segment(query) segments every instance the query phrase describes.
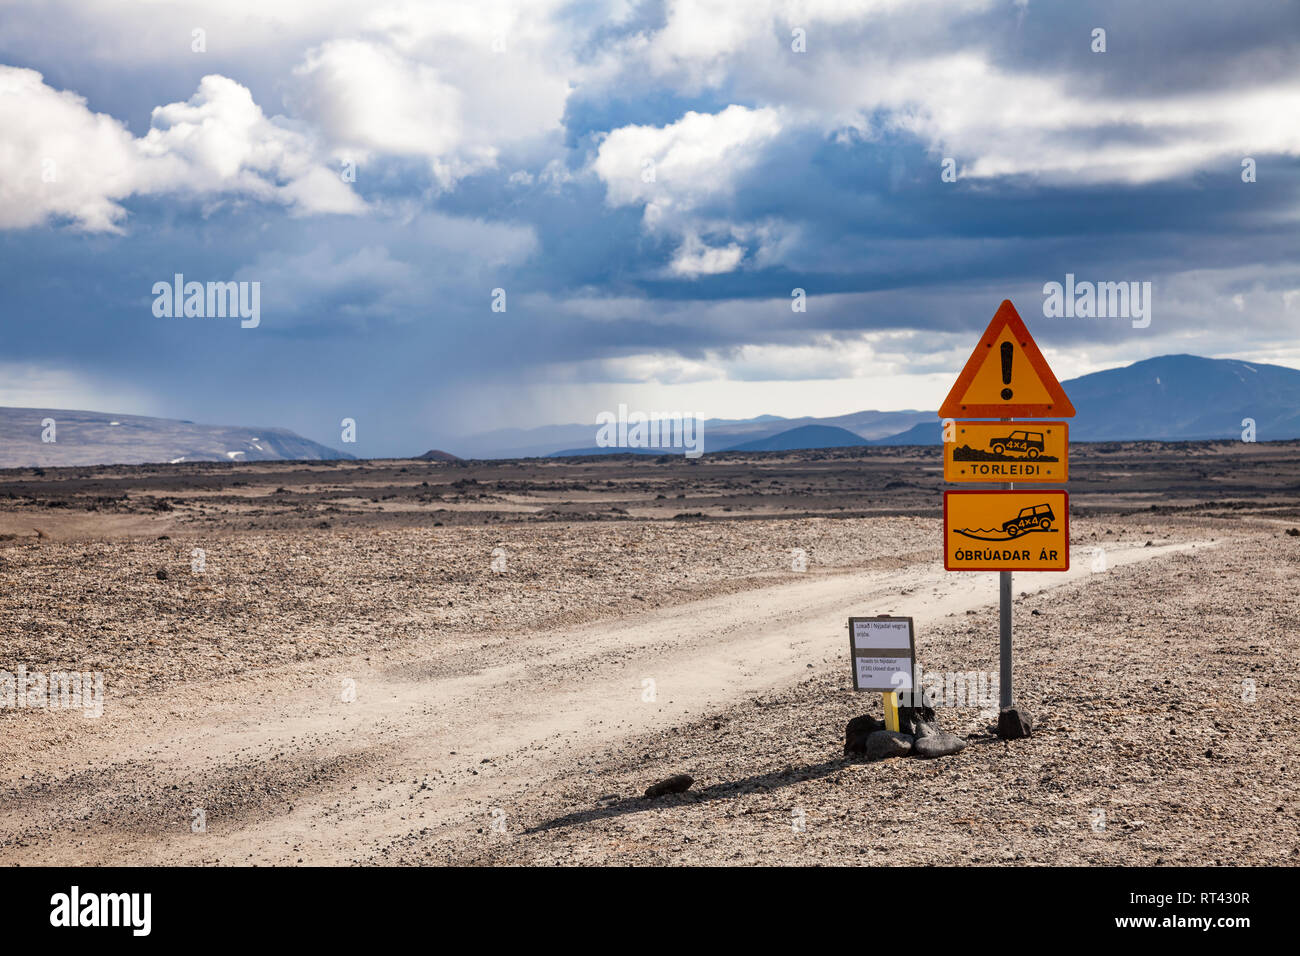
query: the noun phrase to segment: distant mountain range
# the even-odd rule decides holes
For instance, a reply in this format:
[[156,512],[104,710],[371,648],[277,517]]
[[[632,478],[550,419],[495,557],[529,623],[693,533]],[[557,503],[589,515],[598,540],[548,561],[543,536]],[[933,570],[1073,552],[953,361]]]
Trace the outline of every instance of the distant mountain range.
[[[1245,418],[1255,422],[1257,441],[1300,439],[1300,371],[1275,365],[1170,354],[1062,382],[1078,413],[1070,422],[1070,436],[1075,441],[1240,439]],[[788,419],[767,415],[747,420],[704,420],[705,452],[783,450],[870,444],[893,445],[941,443],[941,425],[935,411],[906,410],[893,412],[866,411],[837,417]],[[562,425],[528,430],[512,429],[486,433],[460,442],[460,452],[478,457],[562,456],[638,452],[659,455],[670,449],[594,448],[596,425]]]
[[821,425],[805,425],[777,433],[769,437],[740,444],[728,450],[733,451],[782,451],[802,449],[864,446],[870,444],[868,440],[853,432],[837,426]]
[[1186,354],[1153,358],[1122,368],[1090,374],[1063,384],[1078,413],[1071,425],[1071,436],[1086,440],[1241,438],[1243,418],[1255,421],[1257,441],[1300,438],[1300,371],[1275,365],[1211,359]]
[[[1170,354],[1062,382],[1078,413],[1070,422],[1070,437],[1074,441],[1239,439],[1249,418],[1258,441],[1300,439],[1300,371],[1275,365]],[[210,461],[327,460],[355,458],[281,428],[202,425],[187,421],[87,411],[0,407],[0,467],[15,467]],[[872,445],[940,444],[942,427],[934,410],[862,411],[836,417],[787,419],[769,414],[746,420],[710,419],[703,422],[704,451],[780,451]],[[682,449],[595,448],[598,426],[573,424],[529,429],[504,429],[465,438],[452,444],[457,454],[434,449],[419,457],[437,462],[464,458],[514,458],[623,453],[682,454]],[[46,419],[54,420],[53,442],[42,441]]]
[[0,407],[0,467],[82,466],[100,464],[135,464],[167,462],[350,459],[354,457],[280,428],[257,428],[202,425],[187,421],[76,410]]
[[[1076,378],[1061,383],[1078,412],[1070,422],[1070,438],[1077,441],[1241,439],[1247,418],[1254,422],[1256,441],[1300,439],[1300,371],[1275,365],[1171,354]],[[936,418],[874,443],[881,444],[941,444],[940,421]]]
[[[702,422],[705,451],[729,450],[743,444],[768,439],[778,434],[808,425],[823,426],[847,431],[857,437],[868,440],[889,436],[920,422],[935,420],[933,412],[914,410],[897,411],[866,411],[826,418],[809,417],[790,419],[769,415],[747,420],[707,419]],[[598,428],[594,425],[562,425],[529,430],[506,430],[488,433],[455,443],[459,452],[474,457],[556,457],[640,451],[647,454],[665,454],[664,449],[602,448],[595,445]],[[569,439],[567,443],[558,445],[533,444],[527,437],[535,433]],[[528,444],[500,447],[494,443],[503,439],[507,441],[528,441]],[[817,445],[804,447],[834,447]]]

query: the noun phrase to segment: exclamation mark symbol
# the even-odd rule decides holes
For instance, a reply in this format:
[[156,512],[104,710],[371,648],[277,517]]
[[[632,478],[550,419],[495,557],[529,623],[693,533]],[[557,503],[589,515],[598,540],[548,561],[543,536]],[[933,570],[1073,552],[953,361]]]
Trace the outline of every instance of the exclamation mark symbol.
[[[1004,385],[1009,386],[1011,381],[1013,354],[1014,349],[1011,341],[1002,342],[1001,349],[1002,381]],[[1013,396],[1012,388],[1006,387],[1001,390],[1001,398],[1005,401],[1009,401]]]

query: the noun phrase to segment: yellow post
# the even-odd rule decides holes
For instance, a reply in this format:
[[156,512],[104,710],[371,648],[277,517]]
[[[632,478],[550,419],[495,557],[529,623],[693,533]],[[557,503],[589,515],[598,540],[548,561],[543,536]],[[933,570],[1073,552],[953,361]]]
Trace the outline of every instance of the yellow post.
[[896,691],[882,692],[882,699],[884,711],[885,728],[890,731],[897,732],[900,730],[898,708],[898,696]]

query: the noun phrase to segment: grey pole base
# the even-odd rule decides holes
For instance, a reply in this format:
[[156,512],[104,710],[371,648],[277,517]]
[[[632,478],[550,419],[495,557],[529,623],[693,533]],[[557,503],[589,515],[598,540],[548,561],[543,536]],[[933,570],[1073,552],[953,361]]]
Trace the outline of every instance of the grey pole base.
[[996,731],[998,737],[1005,740],[1018,739],[1031,736],[1032,730],[1032,719],[1029,714],[1016,707],[1011,707],[999,710],[998,721]]

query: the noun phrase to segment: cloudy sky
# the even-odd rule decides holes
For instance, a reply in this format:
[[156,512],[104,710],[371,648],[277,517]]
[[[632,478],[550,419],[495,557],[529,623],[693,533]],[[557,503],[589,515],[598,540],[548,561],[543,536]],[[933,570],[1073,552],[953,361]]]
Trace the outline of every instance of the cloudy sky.
[[[84,408],[229,424],[282,425],[339,448],[339,420],[356,419],[359,455],[411,454],[485,428],[586,420],[618,404],[723,417],[829,415],[870,408],[935,408],[1002,297],[1013,299],[1061,379],[1174,351],[1300,366],[1300,6],[1290,0],[1053,3],[1045,0],[589,0],[582,2],[243,0],[200,2],[4,2],[0,21],[0,404]],[[1045,282],[1079,280],[1152,282],[1152,322],[1043,316]],[[189,281],[260,282],[260,325],[243,329],[238,318],[155,316],[153,286],[180,273]],[[806,311],[792,310],[794,288],[806,290]]]

